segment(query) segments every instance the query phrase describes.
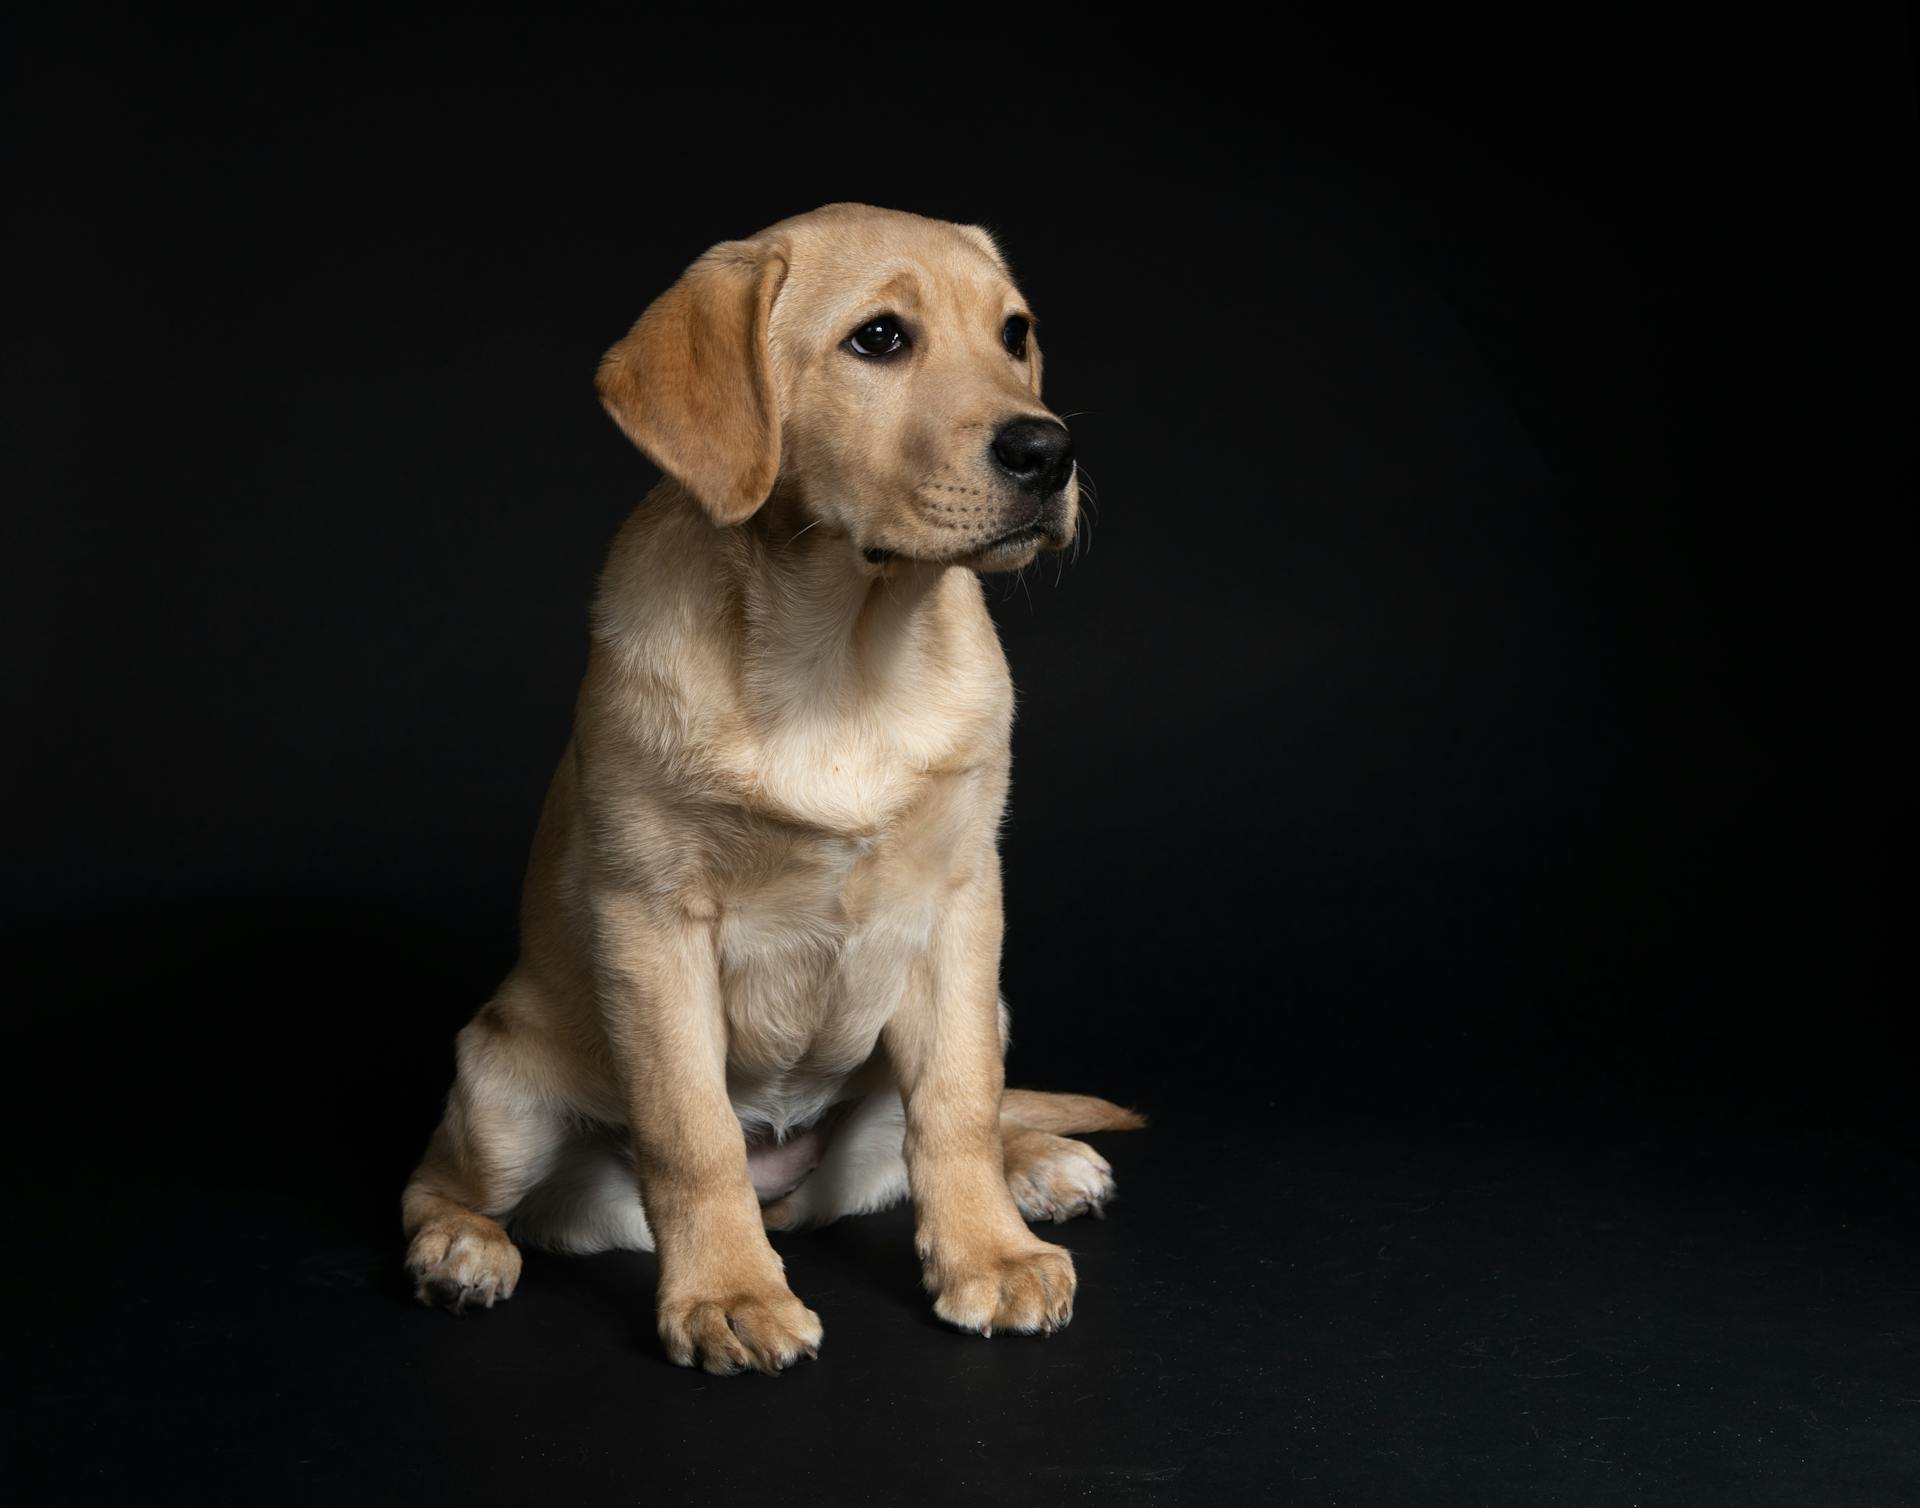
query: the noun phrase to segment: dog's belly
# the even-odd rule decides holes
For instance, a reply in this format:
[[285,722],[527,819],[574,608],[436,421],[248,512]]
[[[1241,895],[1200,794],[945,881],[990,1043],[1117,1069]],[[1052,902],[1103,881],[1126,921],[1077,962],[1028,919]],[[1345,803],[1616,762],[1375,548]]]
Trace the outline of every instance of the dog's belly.
[[791,1192],[819,1165],[824,1155],[829,1133],[828,1123],[809,1127],[782,1141],[769,1132],[756,1133],[748,1137],[748,1170],[756,1195],[764,1203],[776,1200]]

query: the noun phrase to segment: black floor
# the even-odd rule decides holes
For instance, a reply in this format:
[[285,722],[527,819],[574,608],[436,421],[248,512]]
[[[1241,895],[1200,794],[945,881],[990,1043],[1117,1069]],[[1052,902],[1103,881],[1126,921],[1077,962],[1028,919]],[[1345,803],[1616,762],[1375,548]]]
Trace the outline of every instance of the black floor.
[[667,1364],[651,1331],[651,1257],[529,1258],[520,1294],[496,1311],[457,1319],[413,1305],[400,1275],[393,1199],[413,1149],[356,1137],[353,1099],[329,1106],[339,1132],[219,1150],[216,1115],[193,1115],[201,1145],[179,1146],[161,1125],[21,1219],[32,1269],[13,1286],[11,1366],[31,1391],[9,1459],[35,1483],[17,1502],[958,1502],[1900,1505],[1920,1501],[1920,1391],[1910,1166],[1849,1133],[1776,1139],[1744,1129],[1484,1114],[1358,1115],[1297,1107],[1180,1105],[1145,1132],[1101,1139],[1123,1185],[1109,1218],[1062,1227],[1083,1281],[1074,1325],[1056,1338],[975,1340],[940,1327],[919,1290],[904,1210],[778,1240],[795,1287],[827,1325],[821,1358],[782,1377],[716,1379]]

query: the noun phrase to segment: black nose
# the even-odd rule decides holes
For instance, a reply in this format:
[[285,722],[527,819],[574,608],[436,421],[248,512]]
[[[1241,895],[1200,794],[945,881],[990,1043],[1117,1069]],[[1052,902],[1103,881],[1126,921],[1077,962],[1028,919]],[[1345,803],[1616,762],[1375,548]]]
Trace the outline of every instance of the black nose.
[[1057,421],[1022,417],[1008,422],[995,435],[991,448],[995,463],[1023,490],[1043,497],[1062,490],[1074,474],[1073,447],[1070,432]]

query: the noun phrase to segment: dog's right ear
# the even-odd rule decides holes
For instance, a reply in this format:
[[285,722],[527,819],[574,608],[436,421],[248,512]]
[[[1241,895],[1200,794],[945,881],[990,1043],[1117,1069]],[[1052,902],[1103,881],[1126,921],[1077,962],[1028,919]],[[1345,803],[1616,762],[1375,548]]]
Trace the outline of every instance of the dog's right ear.
[[778,475],[781,444],[780,421],[768,342],[770,312],[788,269],[780,247],[751,240],[718,244],[691,265],[677,282],[648,308],[627,336],[604,355],[595,380],[600,400],[628,438],[666,473],[690,491],[719,525],[745,522],[765,501]]

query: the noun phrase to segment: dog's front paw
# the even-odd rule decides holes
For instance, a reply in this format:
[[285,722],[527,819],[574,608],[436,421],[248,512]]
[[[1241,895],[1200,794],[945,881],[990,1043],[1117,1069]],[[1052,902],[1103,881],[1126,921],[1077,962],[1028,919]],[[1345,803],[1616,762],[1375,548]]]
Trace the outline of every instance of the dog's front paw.
[[935,1294],[935,1312],[940,1318],[960,1328],[988,1336],[997,1332],[1050,1333],[1070,1323],[1077,1281],[1070,1253],[1061,1247],[1031,1239],[1024,1244],[959,1253],[935,1251],[928,1264],[926,1281]]
[[1103,1218],[1105,1205],[1116,1193],[1111,1167],[1100,1154],[1084,1142],[1038,1131],[1026,1131],[1006,1139],[1005,1165],[1009,1189],[1023,1217],[1029,1221],[1050,1220],[1058,1223],[1088,1212]]
[[659,1331],[669,1357],[680,1366],[699,1366],[712,1374],[729,1375],[749,1368],[773,1375],[804,1356],[816,1356],[823,1334],[819,1318],[782,1285],[723,1294],[661,1295],[658,1307]]
[[415,1282],[416,1297],[423,1303],[458,1314],[471,1307],[491,1308],[496,1301],[511,1298],[521,1273],[523,1258],[502,1227],[492,1220],[474,1215],[463,1218],[431,1220],[411,1241],[405,1263]]

